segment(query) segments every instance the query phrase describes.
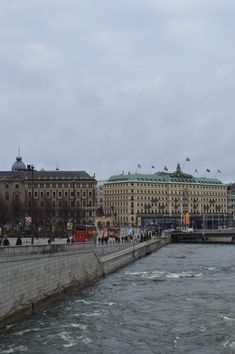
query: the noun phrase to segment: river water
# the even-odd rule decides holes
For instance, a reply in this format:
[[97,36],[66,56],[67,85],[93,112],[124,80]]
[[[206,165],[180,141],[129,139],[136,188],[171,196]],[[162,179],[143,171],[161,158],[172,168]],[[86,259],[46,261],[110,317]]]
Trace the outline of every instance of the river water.
[[93,285],[83,290],[75,290],[63,299],[57,300],[40,311],[29,316],[1,330],[0,339],[0,353],[28,353],[32,354],[77,353],[145,353],[169,354],[173,353],[212,354],[235,353],[235,247],[227,245],[205,245],[171,244],[148,256],[137,261],[102,279]]

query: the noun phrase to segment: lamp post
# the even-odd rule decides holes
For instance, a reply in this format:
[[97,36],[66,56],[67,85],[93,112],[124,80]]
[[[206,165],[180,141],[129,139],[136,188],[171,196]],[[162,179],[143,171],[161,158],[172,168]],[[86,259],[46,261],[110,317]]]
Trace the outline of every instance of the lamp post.
[[35,169],[33,165],[27,165],[27,170],[30,171],[31,171],[31,243],[33,246],[34,240],[34,173]]
[[75,195],[75,180],[73,180],[73,207],[72,222],[72,238],[75,232],[75,204],[76,200]]

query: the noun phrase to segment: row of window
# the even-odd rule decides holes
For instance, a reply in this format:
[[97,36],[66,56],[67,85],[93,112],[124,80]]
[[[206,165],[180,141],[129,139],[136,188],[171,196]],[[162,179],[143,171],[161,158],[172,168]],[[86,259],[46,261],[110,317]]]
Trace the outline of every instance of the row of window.
[[[45,200],[43,201],[34,201],[34,206],[37,207],[58,207],[62,208],[71,207],[77,206],[75,207],[85,207],[83,208],[91,207],[93,206],[91,202],[90,200],[87,204],[84,200],[83,203],[76,202],[74,206],[74,202],[72,200],[71,202],[66,204],[61,201],[49,200]],[[32,206],[31,199],[28,203],[28,206],[30,207]]]
[[[105,195],[106,194],[108,196],[117,195],[115,194],[122,195],[124,198],[129,195],[127,194],[153,194],[158,195],[162,194],[175,195],[182,195],[182,191],[177,190],[173,191],[163,190],[137,190],[136,193],[132,190],[133,191],[123,190],[109,190],[111,191],[106,191]],[[209,190],[207,191],[200,192],[196,191],[190,191],[190,195],[196,195],[200,196],[205,195],[217,196],[222,195],[227,195],[226,191],[213,191]]]
[[[45,195],[48,198],[53,197],[57,197],[61,198],[62,196],[66,197],[71,196],[69,197],[74,197],[74,191],[62,191],[59,190],[55,191],[34,191],[34,196],[35,198],[42,197],[42,199]],[[92,191],[88,191],[84,190],[86,191],[79,191],[75,192],[75,197],[84,197],[84,198],[88,197],[92,197],[93,194]],[[29,198],[32,194],[30,190],[28,193]]]
[[155,184],[146,182],[147,183],[123,183],[115,184],[115,187],[109,184],[105,185],[104,188],[109,188],[111,189],[119,187],[121,188],[126,187],[133,186],[144,187],[148,186],[148,188],[151,187],[156,188],[156,184],[157,186],[159,188],[181,188],[179,189],[185,188],[186,185],[188,189],[189,188],[211,188],[215,189],[228,188],[224,185],[220,185],[222,184],[216,185],[214,185],[214,183],[210,181],[209,182],[211,183],[193,184],[194,183],[189,184],[186,182],[190,182],[189,181],[185,181],[187,184],[188,185],[182,184],[170,184],[166,182],[165,184],[155,183]]
[[[131,212],[132,215],[137,214],[165,214],[170,212],[166,209],[162,208],[162,209],[149,210],[143,209],[137,209],[136,213],[133,209]],[[219,214],[225,212],[221,209],[222,210],[213,209],[209,209],[211,210],[205,211],[209,214]],[[120,219],[122,216],[120,215],[124,215],[128,213],[123,210],[124,209],[119,209],[118,208],[117,213]],[[201,214],[201,211],[197,209],[192,209],[188,211],[193,214]],[[181,214],[181,211],[176,209],[170,211],[173,214]]]
[[[81,188],[79,189],[88,188],[94,188],[95,186],[94,184],[90,183],[73,183],[75,184],[69,183],[35,183],[33,184],[34,188],[74,188]],[[26,183],[25,186],[25,188],[32,188],[32,183]]]
[[[94,188],[95,186],[95,184],[91,183],[52,183],[36,183],[36,181],[33,185],[36,188],[83,188]],[[16,189],[19,189],[19,185],[17,182],[15,185],[11,184],[5,184],[5,188],[7,189],[11,186]],[[32,184],[33,183],[25,183],[25,188],[32,188]]]

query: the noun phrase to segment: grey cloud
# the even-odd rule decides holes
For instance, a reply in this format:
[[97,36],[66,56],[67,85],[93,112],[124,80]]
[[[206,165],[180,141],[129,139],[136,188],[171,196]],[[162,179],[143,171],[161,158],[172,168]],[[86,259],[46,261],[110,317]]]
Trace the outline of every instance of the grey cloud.
[[[171,0],[130,0],[115,2],[105,0],[89,2],[70,0],[32,2],[25,0],[0,3],[0,44],[1,48],[0,65],[0,109],[2,128],[1,146],[5,153],[1,155],[1,169],[10,169],[20,145],[24,161],[49,169],[56,169],[56,164],[65,169],[84,169],[91,173],[95,172],[98,180],[123,171],[134,171],[139,162],[143,172],[149,172],[153,164],[162,169],[166,164],[171,170],[188,155],[192,160],[185,167],[189,173],[197,168],[203,172],[206,168],[217,171],[217,167],[224,172],[220,177],[227,181],[234,180],[235,174],[231,166],[231,154],[233,150],[234,110],[233,105],[234,79],[234,44],[233,33],[234,27],[231,15],[235,8],[233,2],[227,0],[221,5],[221,1]],[[223,19],[228,13],[228,21]]]

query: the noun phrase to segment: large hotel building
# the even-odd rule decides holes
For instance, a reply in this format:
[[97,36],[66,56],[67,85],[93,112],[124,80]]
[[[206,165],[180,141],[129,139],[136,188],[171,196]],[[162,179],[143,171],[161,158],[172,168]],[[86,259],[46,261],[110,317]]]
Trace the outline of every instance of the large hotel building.
[[178,226],[182,226],[183,222],[183,217],[188,212],[190,216],[190,224],[195,228],[216,228],[228,224],[227,203],[227,186],[219,180],[215,178],[196,177],[182,172],[179,163],[175,172],[171,173],[159,172],[147,175],[138,173],[132,174],[112,176],[103,186],[105,204],[104,206],[105,214],[112,215],[115,223],[121,225],[140,225],[146,223],[159,223],[165,227]]

